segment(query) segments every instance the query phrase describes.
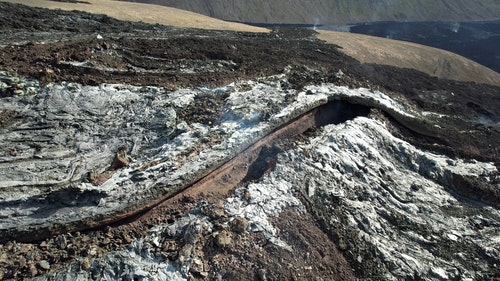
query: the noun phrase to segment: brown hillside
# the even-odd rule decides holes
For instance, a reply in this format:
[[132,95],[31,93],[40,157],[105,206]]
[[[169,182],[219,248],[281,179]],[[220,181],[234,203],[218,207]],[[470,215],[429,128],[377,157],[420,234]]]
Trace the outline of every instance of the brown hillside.
[[279,1],[215,0],[186,0],[182,1],[172,0],[126,0],[126,1],[158,4],[192,11],[220,19],[243,22],[266,23],[321,24],[341,24],[374,21],[392,21],[397,20],[420,21],[436,20],[447,21],[458,21],[500,18],[500,2],[495,0],[437,0],[433,1],[421,0],[399,0],[385,1],[351,0],[315,0],[307,1],[295,0]]
[[459,55],[443,50],[408,42],[357,34],[329,31],[319,31],[318,38],[341,46],[344,53],[355,58],[361,62],[395,66],[405,68],[412,68],[440,78],[463,81],[471,81],[496,85],[500,85],[500,74],[490,69]]
[[18,3],[34,7],[68,10],[78,10],[93,13],[104,14],[121,20],[138,21],[149,23],[155,23],[192,28],[196,28],[218,30],[228,30],[258,32],[266,32],[266,29],[251,26],[243,24],[227,22],[191,12],[173,8],[161,6],[154,6],[135,3],[107,0],[95,0],[75,1],[75,3],[44,0],[2,0],[3,2]]

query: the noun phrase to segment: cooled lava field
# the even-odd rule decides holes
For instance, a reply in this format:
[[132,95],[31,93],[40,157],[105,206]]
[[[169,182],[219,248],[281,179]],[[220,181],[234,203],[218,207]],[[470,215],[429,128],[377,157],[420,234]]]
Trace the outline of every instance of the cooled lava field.
[[362,63],[344,54],[338,46],[316,39],[314,30],[282,28],[266,33],[203,30],[121,21],[103,15],[33,8],[0,1],[0,280],[268,280],[494,280],[500,277],[500,177],[500,88],[492,85],[439,79],[414,70]]

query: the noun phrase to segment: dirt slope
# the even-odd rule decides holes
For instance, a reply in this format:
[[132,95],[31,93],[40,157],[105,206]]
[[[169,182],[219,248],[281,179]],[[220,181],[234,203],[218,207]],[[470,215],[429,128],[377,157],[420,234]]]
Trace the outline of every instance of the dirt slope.
[[2,2],[18,3],[30,6],[45,8],[69,10],[78,10],[93,13],[104,14],[121,20],[138,21],[149,23],[155,23],[192,28],[210,29],[217,30],[228,30],[257,32],[266,32],[266,29],[251,26],[243,24],[227,22],[191,12],[163,6],[145,6],[141,4],[108,0],[96,0],[74,1],[75,3],[41,0],[6,0]]
[[459,55],[446,51],[413,43],[357,34],[320,30],[318,36],[319,39],[341,46],[344,53],[355,58],[361,62],[388,65],[404,68],[412,68],[440,78],[463,81],[471,81],[496,85],[500,85],[500,74],[488,68]]

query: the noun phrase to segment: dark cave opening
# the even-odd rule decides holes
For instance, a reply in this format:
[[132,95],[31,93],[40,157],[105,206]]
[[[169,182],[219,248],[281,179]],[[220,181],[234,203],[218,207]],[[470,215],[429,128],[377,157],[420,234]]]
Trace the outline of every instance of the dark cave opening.
[[[367,116],[370,112],[371,108],[367,106],[356,104],[342,100],[334,100],[313,110],[312,121],[304,129],[306,130],[313,130],[316,128],[330,124],[340,124],[349,120],[351,120],[359,116]],[[278,153],[282,152],[282,149],[274,143],[270,143],[261,147],[258,157],[251,163],[250,163],[248,171],[242,182],[255,181],[259,179],[271,170],[273,170],[277,160]],[[293,134],[287,134],[285,138],[293,138]],[[301,133],[300,131],[295,131],[295,136]]]
[[354,104],[350,102],[342,100],[333,100],[324,105],[318,107],[315,114],[315,118],[316,126],[318,127],[330,124],[339,124],[355,118],[359,116],[367,116],[370,112],[371,108],[370,107],[358,104]]

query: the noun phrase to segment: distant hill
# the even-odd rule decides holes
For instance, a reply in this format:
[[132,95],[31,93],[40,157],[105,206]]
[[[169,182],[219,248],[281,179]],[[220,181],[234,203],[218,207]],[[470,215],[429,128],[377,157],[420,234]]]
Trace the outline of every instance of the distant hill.
[[[230,30],[256,32],[267,32],[267,29],[257,27],[239,23],[233,23],[213,18],[187,11],[168,7],[145,5],[140,3],[136,3],[108,0],[0,0],[0,2],[4,2],[17,3],[35,7],[54,9],[70,10],[76,10],[99,14],[104,14],[121,20],[136,21],[141,21],[147,23],[155,23],[192,28],[223,30]],[[0,9],[0,20],[2,12]]]
[[342,51],[348,55],[355,58],[361,62],[395,66],[403,68],[412,68],[440,78],[464,81],[472,81],[500,86],[500,74],[484,66],[478,64],[464,57],[450,52],[414,43],[352,33],[319,30],[318,38],[340,46]]
[[311,0],[307,1],[299,0],[276,0],[270,1],[256,0],[250,1],[244,0],[126,0],[124,1],[163,5],[191,11],[198,13],[225,20],[252,23],[326,24],[328,25],[378,21],[429,21],[433,20],[452,21],[487,20],[500,18],[500,1],[496,0],[436,0],[432,1],[424,0]]
[[[363,34],[392,39],[412,42],[445,50],[458,54],[490,68],[500,74],[500,20],[495,21],[451,22],[431,21],[433,22],[374,22],[355,25],[350,25],[349,32]],[[327,26],[322,26],[321,29],[327,29]]]

